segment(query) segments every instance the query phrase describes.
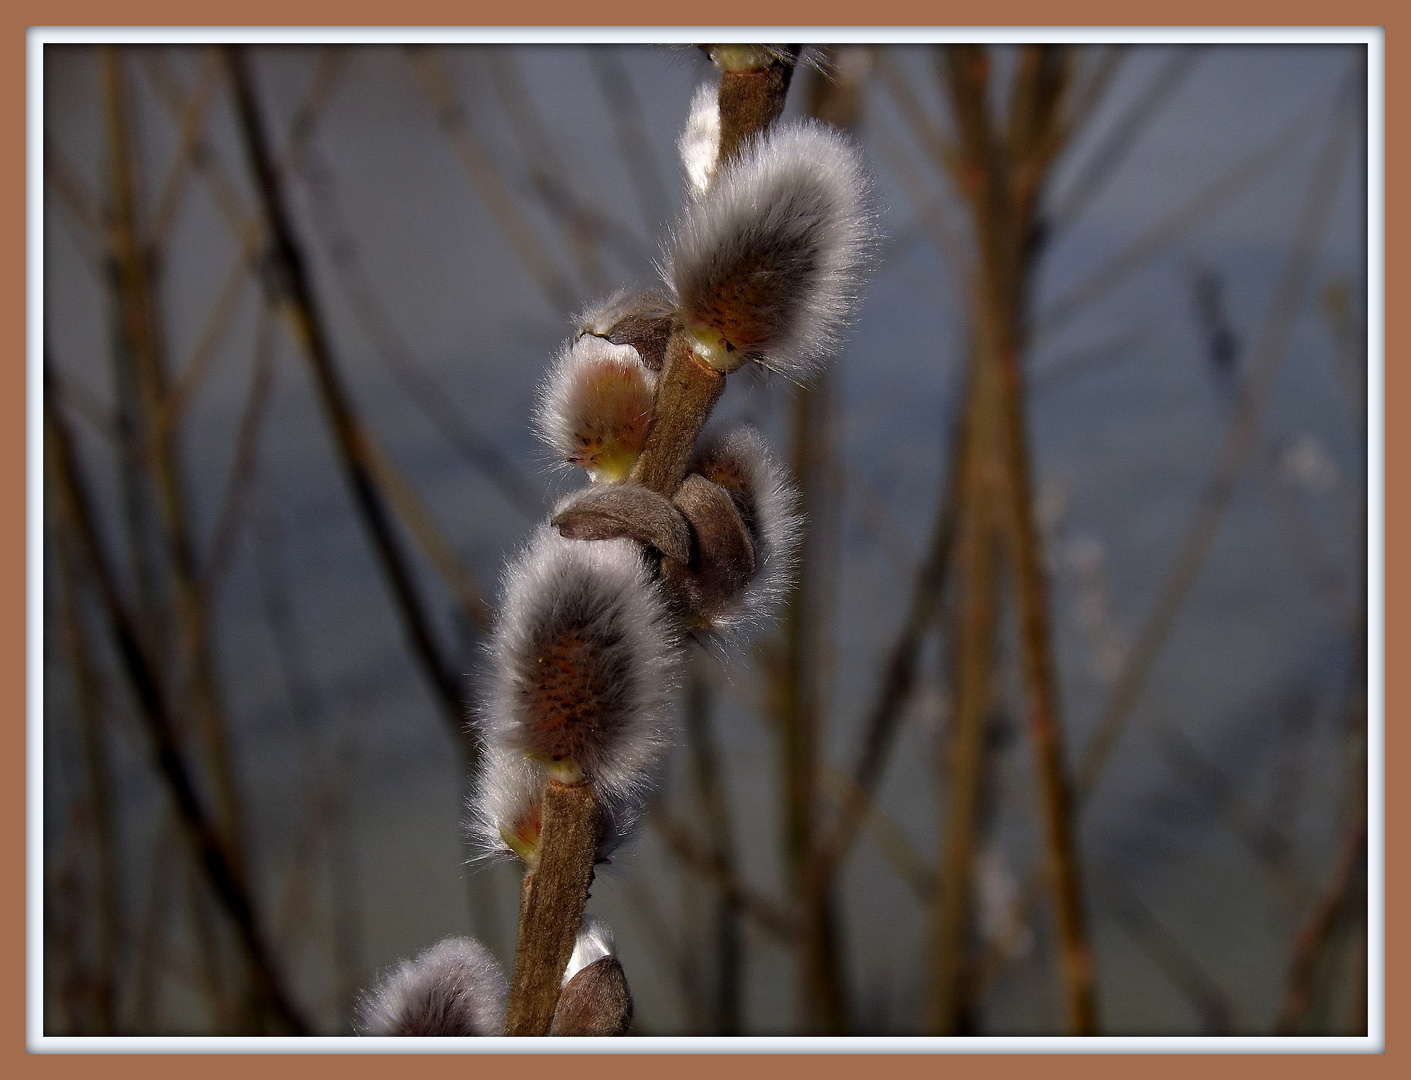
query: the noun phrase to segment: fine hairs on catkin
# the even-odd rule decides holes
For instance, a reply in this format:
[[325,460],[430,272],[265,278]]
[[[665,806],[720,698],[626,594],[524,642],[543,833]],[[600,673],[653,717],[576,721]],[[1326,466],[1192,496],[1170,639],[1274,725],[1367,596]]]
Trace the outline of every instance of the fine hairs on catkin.
[[705,192],[689,204],[667,243],[664,274],[676,300],[679,316],[710,363],[727,371],[750,359],[797,382],[808,380],[857,307],[859,283],[867,265],[873,229],[868,175],[859,150],[846,136],[819,122],[803,122],[779,126],[750,143],[741,156],[719,167]]
[[687,175],[690,191],[693,196],[700,196],[707,190],[713,175],[718,155],[720,122],[717,88],[709,83],[698,87],[692,99],[688,121],[676,147]]
[[536,426],[558,460],[583,467],[595,482],[623,480],[643,448],[651,418],[657,375],[645,365],[635,347],[585,333],[562,349],[552,371],[541,387],[535,416]]
[[658,588],[638,547],[629,540],[572,541],[546,526],[538,528],[520,558],[507,569],[500,615],[492,645],[491,684],[482,722],[491,741],[535,760],[552,776],[590,779],[607,809],[623,811],[644,799],[669,740],[669,700],[677,665],[677,637]]
[[690,469],[728,491],[755,545],[755,573],[749,584],[722,609],[712,614],[709,627],[726,645],[739,645],[776,615],[792,583],[805,522],[798,510],[799,495],[782,464],[777,461],[762,434],[750,426],[707,433]]
[[498,963],[486,948],[472,938],[452,937],[442,941],[385,973],[358,1002],[355,1030],[365,1036],[482,1036],[500,1034],[503,1029],[507,981]]
[[[468,802],[464,827],[477,852],[477,861],[516,857],[530,869],[536,865],[542,817],[542,795],[548,773],[545,767],[497,739],[487,723],[477,722],[483,748],[479,769]],[[637,802],[620,800],[603,808],[604,818],[596,857],[606,861],[633,832],[641,815]]]
[[590,915],[585,915],[572,953],[563,975],[561,982],[564,986],[582,970],[601,959],[615,956],[615,944],[611,931],[604,923]]

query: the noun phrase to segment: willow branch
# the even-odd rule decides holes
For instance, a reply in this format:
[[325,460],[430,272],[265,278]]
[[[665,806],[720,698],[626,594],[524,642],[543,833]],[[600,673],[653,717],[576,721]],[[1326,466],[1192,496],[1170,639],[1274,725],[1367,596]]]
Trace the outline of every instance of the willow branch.
[[592,880],[594,860],[603,824],[591,781],[568,786],[549,779],[543,795],[542,825],[537,866],[525,876],[522,891],[515,965],[506,1011],[506,1034],[513,1036],[547,1035],[558,999],[561,979],[572,953]]

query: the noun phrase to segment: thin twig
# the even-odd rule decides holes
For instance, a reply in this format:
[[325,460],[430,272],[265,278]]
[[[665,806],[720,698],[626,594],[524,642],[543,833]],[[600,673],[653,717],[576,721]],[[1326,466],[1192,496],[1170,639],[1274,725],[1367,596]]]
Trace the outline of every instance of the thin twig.
[[409,562],[395,533],[391,516],[369,468],[367,449],[372,439],[354,412],[333,357],[283,202],[262,125],[254,90],[243,53],[231,47],[226,53],[236,96],[236,110],[252,174],[271,235],[270,268],[266,281],[272,306],[288,319],[296,341],[309,363],[356,504],[388,580],[413,650],[469,763],[477,759],[479,742],[464,722],[460,680],[436,644],[424,603],[416,589]]
[[[686,689],[685,726],[688,743],[691,749],[697,798],[705,824],[712,859],[724,869],[729,880],[737,876],[727,788],[712,732],[710,686],[702,670],[706,660],[698,655],[692,658]],[[717,900],[714,916],[715,973],[716,985],[712,1003],[710,1033],[721,1035],[737,1034],[741,1031],[742,974],[742,946],[738,907],[723,887]]]
[[96,198],[70,163],[46,129],[43,138],[44,172],[46,181],[51,185],[74,216],[84,227],[92,237],[102,237],[104,230],[103,218]]
[[156,492],[161,521],[162,549],[175,596],[179,654],[185,662],[209,776],[215,794],[217,818],[239,872],[243,862],[241,799],[228,742],[228,729],[213,658],[202,630],[204,619],[200,606],[200,576],[190,524],[176,432],[157,423],[169,384],[155,270],[158,253],[142,244],[138,208],[140,200],[125,66],[121,54],[111,45],[103,53],[103,82],[113,200],[110,229],[114,295],[121,320],[115,358],[120,367],[129,367],[135,391],[130,415],[142,463]]
[[601,93],[608,106],[620,158],[628,165],[628,175],[646,223],[650,229],[664,221],[668,213],[667,194],[660,163],[648,133],[640,102],[633,89],[630,69],[622,62],[622,46],[588,46],[588,57]]
[[294,1007],[275,970],[253,908],[221,834],[202,805],[179,748],[173,718],[161,682],[147,657],[126,604],[117,592],[109,558],[99,536],[87,486],[78,473],[70,435],[61,414],[58,387],[52,378],[46,378],[44,400],[46,435],[52,465],[46,472],[54,481],[99,586],[107,619],[117,644],[122,664],[141,708],[161,775],[174,801],[194,856],[235,925],[251,965],[257,987],[274,1017],[294,1033],[304,1034],[309,1028]]
[[578,302],[577,292],[565,278],[521,211],[512,192],[470,122],[437,50],[430,46],[409,48],[408,57],[422,87],[433,107],[438,121],[466,171],[477,193],[522,264],[539,287],[552,309],[559,312],[573,309]]
[[1091,791],[1128,715],[1138,699],[1168,633],[1205,558],[1250,453],[1257,449],[1260,419],[1284,360],[1295,321],[1330,214],[1347,149],[1356,131],[1336,118],[1317,160],[1298,222],[1288,261],[1249,364],[1248,371],[1215,464],[1161,590],[1124,665],[1111,696],[1082,755],[1075,782],[1081,799]]
[[1048,304],[1035,315],[1031,333],[1034,341],[1052,336],[1109,289],[1127,280],[1150,259],[1167,248],[1170,243],[1262,178],[1310,133],[1322,105],[1321,101],[1311,106],[1271,141],[1238,163],[1200,191],[1195,197],[1163,218],[1110,259]]
[[671,852],[690,868],[713,881],[740,911],[773,936],[782,941],[791,941],[797,934],[797,921],[784,906],[733,875],[732,870],[696,839],[684,824],[671,815],[663,806],[657,805],[649,815],[648,821]]
[[1143,92],[1114,124],[1107,136],[1091,154],[1065,192],[1055,200],[1056,204],[1048,216],[1049,225],[1053,232],[1068,228],[1115,173],[1132,147],[1160,110],[1170,99],[1203,54],[1199,46],[1175,46],[1174,53],[1152,79]]
[[145,236],[145,242],[154,249],[162,246],[167,239],[196,156],[194,148],[203,138],[203,130],[209,104],[219,80],[220,70],[218,53],[209,49],[205,54],[195,89],[188,95],[180,113],[178,144],[165,178],[161,184],[155,210]]
[[1171,935],[1147,906],[1112,874],[1099,873],[1097,883],[1102,892],[1105,905],[1114,918],[1157,964],[1173,985],[1187,997],[1200,1019],[1202,1035],[1232,1035],[1236,1028],[1235,1008],[1229,996],[1179,941]]
[[527,515],[536,516],[542,511],[542,494],[493,440],[481,434],[434,374],[416,358],[389,315],[359,255],[357,244],[347,227],[337,196],[333,175],[313,147],[307,147],[300,158],[300,172],[310,192],[314,226],[321,233],[328,259],[349,301],[349,308],[372,344],[375,353],[440,434],[471,467],[482,473],[510,504]]

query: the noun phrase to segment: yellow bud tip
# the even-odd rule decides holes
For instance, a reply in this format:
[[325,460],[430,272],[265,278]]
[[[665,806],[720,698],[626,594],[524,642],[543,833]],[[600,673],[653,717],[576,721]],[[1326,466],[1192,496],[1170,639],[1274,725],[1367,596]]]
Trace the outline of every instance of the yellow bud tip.
[[508,848],[531,870],[536,866],[539,834],[537,829],[520,832],[502,826],[499,830],[501,838]]
[[578,763],[570,758],[560,758],[556,759],[540,759],[550,780],[566,785],[575,785],[583,782],[585,777]]
[[694,325],[686,330],[693,352],[708,365],[724,374],[728,374],[738,369],[745,361],[744,354],[728,342],[718,331],[706,326]]
[[759,44],[731,44],[714,44],[710,46],[709,54],[717,66],[724,72],[739,73],[763,70],[769,66],[773,58],[769,50]]

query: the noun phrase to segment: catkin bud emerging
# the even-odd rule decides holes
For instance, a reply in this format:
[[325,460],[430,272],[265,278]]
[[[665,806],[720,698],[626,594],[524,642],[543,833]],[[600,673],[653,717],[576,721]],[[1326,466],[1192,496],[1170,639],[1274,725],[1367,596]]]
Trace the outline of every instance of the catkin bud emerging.
[[384,974],[358,1002],[355,1028],[359,1034],[369,1036],[481,1036],[499,1034],[503,1029],[507,982],[496,960],[481,944],[471,938],[453,937],[441,942]]
[[611,933],[606,926],[590,916],[585,916],[571,957],[562,979],[562,987],[549,1033],[556,1036],[622,1036],[628,1031],[633,1014],[633,1002],[623,969],[616,957]]
[[873,236],[867,172],[859,150],[847,137],[823,124],[812,122],[777,126],[749,144],[739,157],[719,165],[707,191],[689,205],[671,235],[666,254],[666,276],[677,302],[678,313],[697,353],[715,368],[727,372],[752,359],[799,382],[811,375],[822,354],[833,345],[856,306],[858,287]]
[[617,345],[629,345],[636,349],[643,363],[655,373],[661,369],[666,349],[675,321],[674,305],[666,295],[656,291],[637,292],[624,288],[581,314],[576,321],[579,335],[587,334],[603,338]]
[[720,134],[720,120],[717,88],[713,85],[703,84],[696,91],[692,99],[687,125],[678,142],[678,151],[687,174],[692,195],[699,196],[707,190],[713,175],[717,159]]
[[[690,565],[662,563],[663,582],[689,607],[697,625],[731,638],[741,638],[771,618],[788,589],[804,524],[797,510],[798,495],[782,466],[775,460],[764,438],[753,428],[743,427],[706,438],[692,463],[690,475],[675,500],[693,528],[699,547]],[[736,533],[743,533],[750,543],[752,559],[744,559]],[[726,507],[737,515],[733,520],[726,514]]]
[[492,641],[493,679],[485,716],[494,741],[541,764],[554,777],[568,783],[583,777],[591,779],[610,815],[640,803],[668,741],[668,695],[675,676],[676,646],[666,606],[637,546],[628,540],[575,541],[560,537],[552,527],[538,528],[525,552],[507,571],[503,604]]
[[541,390],[535,423],[544,439],[562,460],[583,467],[595,482],[621,480],[627,476],[643,447],[651,419],[656,377],[630,345],[618,345],[587,333],[562,349],[554,368]]

